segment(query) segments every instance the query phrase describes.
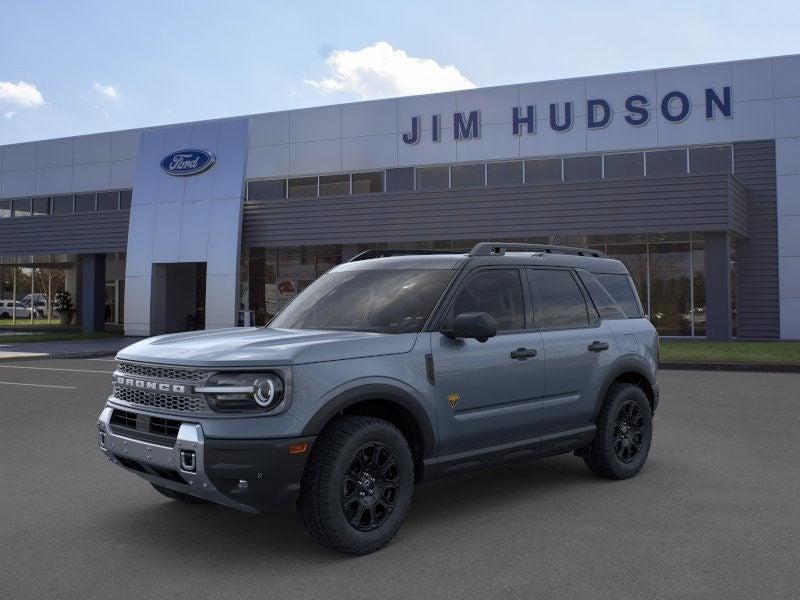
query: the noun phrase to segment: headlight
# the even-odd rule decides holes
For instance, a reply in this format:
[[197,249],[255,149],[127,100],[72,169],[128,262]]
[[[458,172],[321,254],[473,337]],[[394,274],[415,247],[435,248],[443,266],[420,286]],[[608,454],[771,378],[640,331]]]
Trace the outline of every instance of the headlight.
[[204,385],[195,389],[195,391],[204,394],[211,407],[217,412],[269,411],[279,405],[284,398],[285,394],[284,380],[276,373],[216,373]]

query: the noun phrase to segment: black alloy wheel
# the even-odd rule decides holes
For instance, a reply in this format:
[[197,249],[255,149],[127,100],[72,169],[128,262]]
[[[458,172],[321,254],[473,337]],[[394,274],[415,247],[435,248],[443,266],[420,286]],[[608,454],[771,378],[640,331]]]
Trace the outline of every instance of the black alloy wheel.
[[390,448],[382,443],[370,442],[360,447],[355,453],[351,460],[344,477],[341,488],[341,503],[344,514],[351,526],[360,531],[371,531],[381,526],[393,511],[397,498],[400,485],[400,476],[396,461]]
[[641,449],[644,437],[644,420],[640,408],[635,402],[628,400],[620,405],[615,419],[613,447],[617,458],[624,463],[631,463]]

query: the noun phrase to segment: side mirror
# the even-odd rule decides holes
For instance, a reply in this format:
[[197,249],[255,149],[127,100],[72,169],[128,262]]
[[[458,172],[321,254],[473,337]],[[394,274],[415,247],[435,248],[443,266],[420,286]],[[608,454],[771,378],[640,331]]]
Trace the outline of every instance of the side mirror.
[[497,332],[496,322],[492,316],[484,312],[468,312],[457,315],[454,319],[453,326],[442,330],[442,334],[452,339],[460,338],[469,339],[475,339],[480,342],[485,342],[490,338],[495,336]]

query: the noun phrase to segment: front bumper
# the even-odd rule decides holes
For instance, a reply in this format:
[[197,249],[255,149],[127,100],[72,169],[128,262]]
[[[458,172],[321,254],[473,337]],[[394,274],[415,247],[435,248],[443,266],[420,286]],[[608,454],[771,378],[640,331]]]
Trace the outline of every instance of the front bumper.
[[[152,483],[236,509],[253,513],[268,512],[294,503],[299,495],[300,481],[315,437],[267,439],[206,438],[201,423],[181,422],[173,447],[116,433],[110,419],[114,408],[106,406],[98,420],[98,444],[108,460]],[[296,451],[305,445],[304,452]]]

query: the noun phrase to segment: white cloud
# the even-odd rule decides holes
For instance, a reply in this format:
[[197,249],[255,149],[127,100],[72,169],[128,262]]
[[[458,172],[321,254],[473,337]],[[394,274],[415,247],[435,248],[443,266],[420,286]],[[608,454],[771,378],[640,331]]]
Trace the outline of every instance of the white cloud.
[[16,111],[12,111],[14,110],[6,112],[5,111],[4,116],[5,118],[10,120],[11,119],[17,114]]
[[117,100],[121,98],[121,94],[118,87],[111,84],[104,85],[99,82],[94,82],[93,89],[109,100]]
[[31,107],[44,104],[44,100],[42,95],[36,87],[36,85],[22,81],[15,83],[8,81],[0,81],[0,100],[5,102],[23,107]]
[[441,65],[434,59],[410,57],[404,50],[395,49],[387,42],[381,41],[357,51],[343,50],[334,50],[326,60],[331,76],[318,80],[303,79],[306,84],[325,94],[341,92],[351,92],[363,99],[367,99],[438,92],[477,87],[453,65]]

